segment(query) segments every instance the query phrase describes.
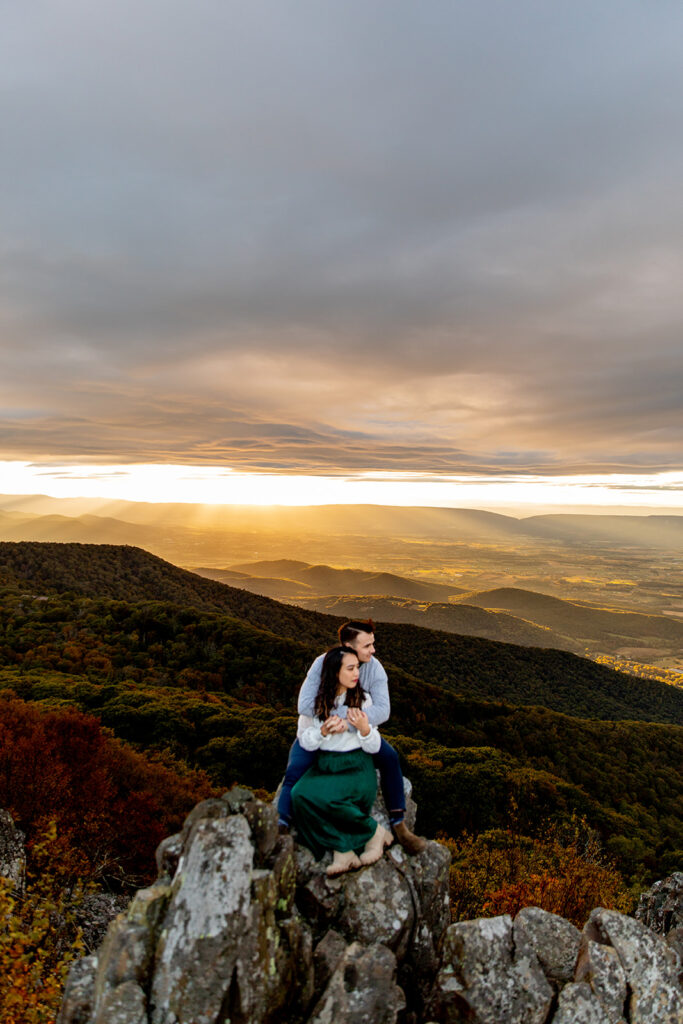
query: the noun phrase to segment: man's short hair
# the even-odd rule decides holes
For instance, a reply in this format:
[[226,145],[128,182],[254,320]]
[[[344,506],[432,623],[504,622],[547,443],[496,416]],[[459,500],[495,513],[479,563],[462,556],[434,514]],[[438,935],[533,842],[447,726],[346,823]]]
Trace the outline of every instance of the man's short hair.
[[367,620],[355,620],[344,623],[338,630],[340,644],[344,645],[353,642],[360,633],[375,633],[375,627],[372,618]]

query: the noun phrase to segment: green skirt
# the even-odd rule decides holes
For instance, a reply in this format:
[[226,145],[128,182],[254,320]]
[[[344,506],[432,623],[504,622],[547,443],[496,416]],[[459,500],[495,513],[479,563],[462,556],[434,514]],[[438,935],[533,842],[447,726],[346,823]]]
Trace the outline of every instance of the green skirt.
[[360,749],[344,752],[320,751],[317,761],[299,780],[292,789],[294,818],[299,841],[312,850],[318,860],[326,850],[361,852],[376,830],[378,824],[370,815],[377,791],[376,774],[372,756]]

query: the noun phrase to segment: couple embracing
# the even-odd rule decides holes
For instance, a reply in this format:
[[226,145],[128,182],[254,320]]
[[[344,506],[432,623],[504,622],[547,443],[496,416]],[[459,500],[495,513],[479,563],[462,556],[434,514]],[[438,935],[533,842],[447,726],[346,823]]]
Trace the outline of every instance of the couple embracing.
[[[404,821],[406,811],[403,778],[396,750],[382,738],[377,728],[390,717],[390,703],[386,673],[375,655],[373,620],[348,622],[339,628],[339,644],[314,661],[301,688],[298,703],[299,721],[278,803],[280,831],[287,831],[294,822],[299,840],[319,858],[329,849],[334,857],[326,874],[335,875],[377,861],[395,837],[410,855],[425,849],[426,841],[410,832]],[[375,767],[379,770],[391,831],[385,829],[369,815],[377,792]]]

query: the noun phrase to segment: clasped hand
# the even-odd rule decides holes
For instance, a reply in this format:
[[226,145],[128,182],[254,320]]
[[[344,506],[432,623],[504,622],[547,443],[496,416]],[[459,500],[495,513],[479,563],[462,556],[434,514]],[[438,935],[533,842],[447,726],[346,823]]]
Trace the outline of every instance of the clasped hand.
[[358,708],[349,708],[347,716],[348,720],[337,715],[333,715],[327,718],[323,723],[321,727],[321,732],[323,736],[348,730],[348,723],[352,725],[359,731],[362,736],[366,737],[370,731],[370,726],[369,721],[365,712]]
[[348,730],[348,724],[346,720],[337,715],[332,715],[324,721],[321,727],[321,732],[324,737],[332,733],[339,733]]
[[349,722],[356,728],[363,737],[366,737],[370,731],[370,724],[366,713],[359,708],[350,708],[347,714]]

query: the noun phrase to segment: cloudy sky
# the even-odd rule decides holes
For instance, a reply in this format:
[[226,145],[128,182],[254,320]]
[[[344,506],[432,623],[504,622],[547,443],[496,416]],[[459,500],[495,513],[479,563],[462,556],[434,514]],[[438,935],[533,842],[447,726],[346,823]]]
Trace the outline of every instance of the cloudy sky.
[[669,504],[683,503],[683,301],[683,5],[673,0],[549,3],[545,0],[248,0],[147,0],[97,4],[84,0],[1,1],[0,118],[0,456],[7,464],[80,465],[175,464],[218,471],[353,478],[358,474],[415,479],[612,476],[669,487]]

